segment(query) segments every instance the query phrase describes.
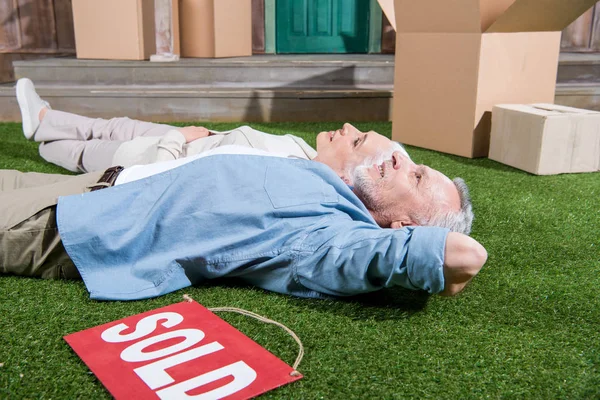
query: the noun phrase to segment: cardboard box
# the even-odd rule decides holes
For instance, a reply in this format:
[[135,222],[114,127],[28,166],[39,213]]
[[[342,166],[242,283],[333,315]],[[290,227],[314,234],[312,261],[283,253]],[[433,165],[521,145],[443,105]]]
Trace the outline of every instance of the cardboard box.
[[180,0],[180,30],[181,52],[182,57],[209,57],[214,58],[223,57],[246,56],[252,55],[252,12],[250,0]]
[[600,112],[586,110],[549,104],[534,104],[532,105],[498,105],[493,108],[489,154],[489,158],[534,174],[541,175],[581,172],[592,172],[600,170]]
[[77,58],[132,60],[141,60],[148,59],[156,50],[155,39],[154,0],[72,0],[73,16]]
[[488,155],[492,106],[502,103],[554,103],[561,31],[580,15],[595,4],[597,0],[395,0],[396,36],[395,74],[392,139],[408,144],[467,157],[479,157]]

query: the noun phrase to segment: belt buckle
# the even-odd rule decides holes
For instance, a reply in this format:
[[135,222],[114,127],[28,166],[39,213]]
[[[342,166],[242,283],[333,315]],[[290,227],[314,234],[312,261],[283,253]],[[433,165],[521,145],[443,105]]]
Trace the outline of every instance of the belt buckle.
[[108,187],[112,187],[121,171],[125,168],[121,166],[114,166],[105,170],[104,174],[101,176],[96,185],[90,187],[90,191],[96,191]]

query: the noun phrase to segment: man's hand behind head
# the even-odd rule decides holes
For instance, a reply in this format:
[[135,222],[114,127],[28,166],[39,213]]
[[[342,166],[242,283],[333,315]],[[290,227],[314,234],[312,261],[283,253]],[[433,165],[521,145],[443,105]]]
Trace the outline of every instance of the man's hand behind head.
[[487,252],[483,246],[475,240],[465,235],[451,231],[446,238],[446,243],[444,265],[444,274],[445,284],[444,291],[439,295],[452,296],[462,291],[471,279],[478,273],[485,263],[487,259]]

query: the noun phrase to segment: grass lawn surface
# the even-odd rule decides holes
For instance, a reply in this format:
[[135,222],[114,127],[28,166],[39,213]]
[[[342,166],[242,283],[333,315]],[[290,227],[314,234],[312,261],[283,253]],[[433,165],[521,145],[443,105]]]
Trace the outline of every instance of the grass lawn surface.
[[[600,173],[536,177],[483,158],[472,160],[409,147],[413,159],[445,172],[449,177],[462,176],[471,188],[476,217],[472,236],[485,246],[490,256],[486,266],[463,293],[450,299],[397,289],[336,301],[298,299],[247,287],[212,285],[190,288],[155,299],[129,302],[99,302],[90,300],[82,281],[51,281],[0,275],[0,399],[105,399],[111,396],[61,337],[67,334],[181,301],[185,292],[207,307],[232,306],[249,310],[284,323],[301,337],[307,354],[299,368],[305,378],[264,395],[265,399],[384,399],[429,398],[433,399],[506,398],[557,399],[600,399]],[[4,169],[64,173],[60,168],[44,162],[37,153],[37,145],[23,139],[20,124],[0,124],[0,166]],[[291,365],[298,351],[295,342],[280,329],[239,315],[219,314],[224,319]],[[313,146],[317,131],[339,128],[339,123],[272,123],[250,125],[271,133],[291,133],[302,137]],[[371,128],[389,136],[391,123],[355,124],[364,131]],[[229,129],[240,124],[205,124],[213,129]]]

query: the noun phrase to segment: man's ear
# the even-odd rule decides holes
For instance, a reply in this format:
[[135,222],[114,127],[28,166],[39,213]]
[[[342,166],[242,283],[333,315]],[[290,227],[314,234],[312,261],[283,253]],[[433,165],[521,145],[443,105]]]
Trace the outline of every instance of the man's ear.
[[414,221],[408,217],[406,217],[401,219],[393,221],[390,226],[393,229],[400,229],[406,226],[418,226],[418,224]]
[[351,180],[346,177],[341,175],[340,176],[340,177],[344,182],[345,183],[350,186],[352,186]]

